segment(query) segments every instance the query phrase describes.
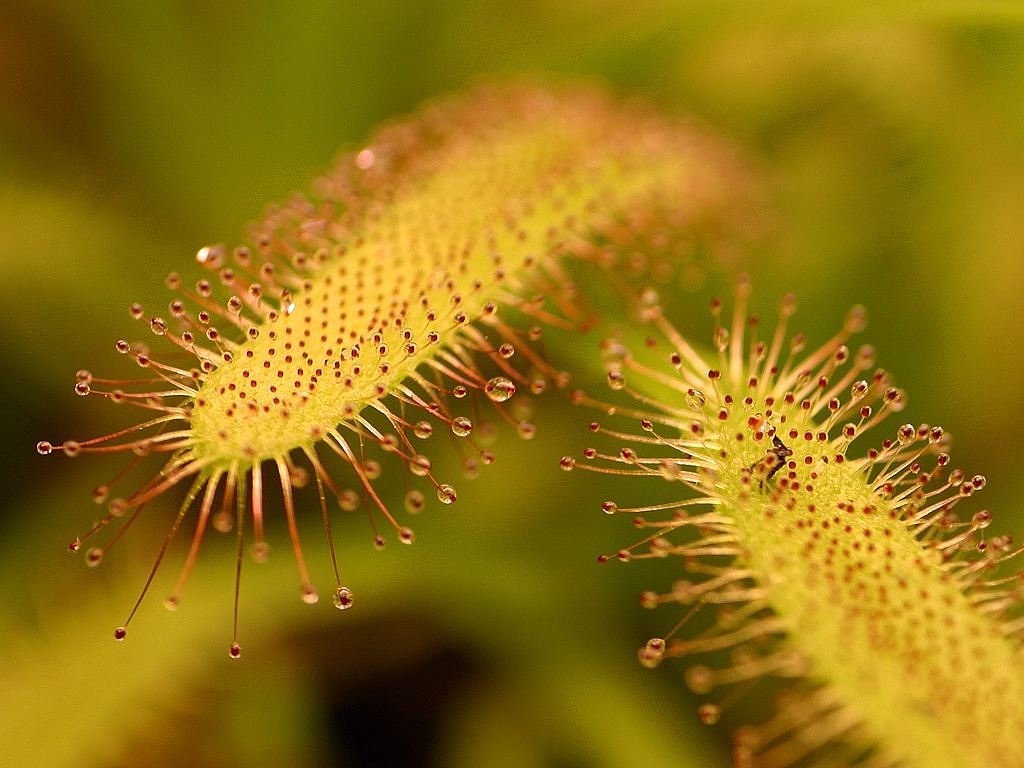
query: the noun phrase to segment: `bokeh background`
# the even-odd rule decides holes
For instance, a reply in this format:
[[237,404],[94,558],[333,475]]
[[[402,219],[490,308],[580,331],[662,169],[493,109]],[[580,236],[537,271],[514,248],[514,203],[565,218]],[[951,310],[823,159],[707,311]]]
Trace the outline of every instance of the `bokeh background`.
[[[173,269],[195,276],[190,256],[205,242],[234,242],[265,205],[303,187],[341,148],[355,146],[377,123],[483,78],[529,73],[595,79],[674,114],[693,115],[735,144],[760,182],[759,235],[741,256],[755,281],[755,309],[769,317],[780,294],[795,290],[802,299],[797,323],[814,341],[827,339],[851,303],[867,304],[879,360],[911,394],[905,420],[943,424],[954,436],[955,462],[990,479],[980,503],[997,512],[993,530],[1024,536],[1024,357],[1020,336],[1024,304],[1024,16],[1020,3],[912,2],[884,3],[487,0],[480,2],[218,2],[1,0],[0,19],[0,762],[13,766],[547,766],[710,766],[727,764],[727,731],[699,727],[677,665],[648,672],[635,663],[636,647],[675,622],[670,609],[644,613],[635,600],[641,588],[668,584],[674,564],[595,565],[594,555],[633,541],[629,522],[599,513],[611,486],[557,470],[557,458],[583,447],[587,416],[554,394],[538,404],[536,440],[501,439],[498,464],[460,489],[459,503],[416,520],[417,544],[375,552],[362,518],[338,524],[343,575],[357,595],[352,612],[302,605],[281,530],[277,557],[243,576],[242,662],[230,662],[231,541],[210,541],[177,614],[159,606],[186,545],[181,541],[122,645],[110,640],[135,596],[173,511],[172,501],[150,507],[147,518],[95,572],[64,548],[96,515],[88,491],[115,471],[113,463],[36,456],[35,441],[98,434],[111,429],[107,404],[73,395],[74,372],[118,365],[112,341],[137,332],[124,310],[135,299],[155,308],[168,301],[162,277]],[[706,304],[729,280],[714,274],[672,297],[680,324],[707,332]],[[314,507],[304,531],[321,585],[330,583]]]

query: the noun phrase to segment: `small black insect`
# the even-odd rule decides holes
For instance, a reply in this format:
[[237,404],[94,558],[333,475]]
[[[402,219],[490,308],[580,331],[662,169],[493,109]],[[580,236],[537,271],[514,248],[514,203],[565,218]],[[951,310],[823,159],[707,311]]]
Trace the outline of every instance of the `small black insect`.
[[[772,435],[772,447],[768,449],[767,454],[774,457],[775,461],[770,467],[766,475],[761,481],[761,488],[765,481],[770,479],[785,466],[787,458],[793,455],[793,450],[788,447],[777,435]],[[767,455],[765,458],[748,467],[750,471],[767,460]]]
[[793,454],[793,450],[789,448],[783,442],[777,435],[773,435],[772,439],[773,447],[768,452],[776,457],[776,461],[767,474],[766,479],[771,479],[786,463],[786,459]]

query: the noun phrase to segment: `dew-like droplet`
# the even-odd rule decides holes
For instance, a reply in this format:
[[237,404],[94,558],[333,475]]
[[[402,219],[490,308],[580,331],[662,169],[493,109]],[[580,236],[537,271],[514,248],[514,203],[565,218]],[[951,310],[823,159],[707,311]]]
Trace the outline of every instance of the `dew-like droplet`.
[[897,431],[897,439],[901,445],[906,445],[913,441],[916,436],[916,428],[911,424],[903,424]]
[[81,539],[77,537],[68,543],[68,552],[78,552],[81,547]]
[[355,161],[356,166],[361,170],[368,170],[373,167],[376,161],[375,153],[369,147],[361,150],[356,154]]
[[404,506],[407,512],[411,514],[419,514],[423,509],[425,505],[425,498],[423,493],[418,490],[411,490],[406,493],[404,500]]
[[413,427],[413,432],[416,437],[420,439],[427,439],[432,435],[433,429],[432,425],[426,421],[418,421]]
[[517,432],[520,438],[524,440],[532,440],[536,435],[536,427],[532,422],[523,420],[517,424]]
[[560,460],[560,467],[565,471],[571,471],[575,467],[576,461],[572,456],[563,456]]
[[625,388],[626,384],[625,374],[618,370],[611,370],[607,375],[607,381],[610,388],[614,390],[621,390]]
[[319,595],[316,589],[311,585],[306,584],[301,588],[301,598],[303,602],[309,605],[316,605],[319,601]]
[[480,473],[480,462],[474,457],[467,457],[462,463],[463,476],[469,479],[476,479]]
[[164,606],[167,610],[171,611],[175,611],[179,607],[180,601],[179,597],[176,595],[171,595],[164,599]]
[[215,530],[221,533],[228,533],[234,528],[234,518],[232,514],[224,510],[220,510],[213,516],[212,523]]
[[453,486],[446,484],[440,484],[437,489],[437,496],[440,501],[445,504],[453,504],[457,499],[457,494],[456,490]]
[[460,416],[453,419],[451,426],[451,430],[454,435],[458,437],[465,437],[472,433],[473,426],[472,422],[468,417]]
[[412,544],[415,539],[415,533],[411,528],[403,527],[398,530],[399,541],[404,544]]
[[51,442],[43,440],[45,441],[39,441],[36,446],[37,453],[41,455],[48,455],[52,453],[54,447]]
[[709,693],[714,686],[713,679],[713,674],[710,668],[704,665],[695,665],[690,667],[686,670],[684,675],[686,683],[692,692],[701,695]]
[[409,459],[409,467],[412,474],[419,476],[425,476],[429,474],[431,467],[431,462],[429,458],[421,454],[416,454]]
[[698,717],[702,724],[707,725],[713,725],[717,723],[721,716],[721,708],[717,705],[713,703],[704,703],[699,706],[697,712]]
[[640,605],[647,609],[653,609],[659,606],[660,602],[658,593],[654,591],[648,590],[641,593],[640,600]]
[[491,379],[485,384],[484,391],[487,397],[494,402],[504,402],[510,399],[516,393],[516,386],[512,381],[504,377],[499,376]]
[[78,381],[75,385],[74,389],[76,394],[80,396],[86,396],[90,394],[91,388],[89,383],[85,381]]
[[867,311],[865,307],[861,305],[853,305],[850,309],[845,320],[844,325],[845,330],[850,333],[859,333],[865,329],[867,322]]
[[504,359],[508,359],[514,356],[515,352],[514,346],[510,343],[505,343],[499,346],[498,351],[499,355]]
[[637,657],[640,665],[648,669],[652,669],[658,667],[662,659],[662,654],[658,653],[653,653],[646,645],[638,650]]
[[692,410],[700,410],[706,404],[706,397],[700,390],[693,388],[689,388],[685,397],[686,406]]
[[239,659],[242,653],[240,645],[236,642],[232,642],[230,646],[228,651],[230,659]]
[[677,481],[682,477],[683,469],[677,462],[671,459],[663,459],[659,462],[658,469],[659,474],[665,479],[669,481]]
[[890,387],[884,392],[883,399],[884,404],[893,412],[898,412],[904,410],[906,403],[906,396],[904,391],[895,387]]
[[86,565],[90,567],[98,567],[102,561],[104,554],[104,549],[97,547],[93,547],[86,551],[85,559]]
[[210,246],[202,246],[197,252],[195,257],[197,262],[202,265],[207,265],[216,260],[216,250]]
[[345,511],[355,511],[360,507],[362,499],[360,495],[355,491],[351,489],[343,489],[338,497],[339,506]]
[[71,457],[77,457],[81,451],[81,445],[76,441],[70,440],[63,443],[62,448],[66,456]]
[[289,474],[293,487],[298,488],[303,488],[308,485],[309,477],[308,471],[302,467],[297,466],[289,468]]
[[123,641],[125,639],[127,632],[126,627],[120,626],[115,629],[113,634],[115,640],[119,641]]
[[610,515],[614,514],[618,511],[618,507],[615,501],[608,501],[602,502],[601,507],[605,513]]
[[101,504],[106,501],[109,491],[109,486],[102,485],[93,489],[92,496],[94,503]]
[[467,396],[468,392],[468,388],[463,385],[455,385],[452,390],[452,394],[456,399],[461,399]]
[[806,336],[802,333],[796,333],[791,339],[789,344],[790,354],[794,357],[802,353],[806,346]]
[[268,543],[264,541],[259,541],[254,544],[252,548],[252,559],[258,563],[265,563],[269,559],[270,553],[270,547]]
[[665,640],[659,637],[655,637],[648,640],[644,646],[638,653],[638,658],[641,664],[648,668],[653,668],[658,666],[663,658],[666,645]]
[[347,586],[339,586],[335,591],[332,598],[333,605],[339,610],[347,610],[353,606],[354,602],[354,597],[352,592]]
[[671,541],[664,537],[660,536],[652,539],[649,545],[649,550],[652,555],[658,557],[666,557],[672,552],[673,548]]

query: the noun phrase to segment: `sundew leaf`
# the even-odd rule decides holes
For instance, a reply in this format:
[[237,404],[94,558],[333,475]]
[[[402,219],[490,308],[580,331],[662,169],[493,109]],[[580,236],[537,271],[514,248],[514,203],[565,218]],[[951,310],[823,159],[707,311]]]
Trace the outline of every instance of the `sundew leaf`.
[[[270,210],[241,247],[203,246],[196,258],[212,275],[189,287],[176,272],[166,282],[177,295],[161,313],[132,304],[129,312],[153,334],[153,345],[119,340],[115,349],[143,369],[142,379],[110,378],[79,370],[74,391],[149,412],[146,419],[98,438],[39,442],[38,453],[72,456],[93,453],[135,454],[126,471],[96,487],[93,497],[108,513],[69,546],[94,567],[158,496],[180,485],[187,489],[138,599],[114,637],[121,641],[172,542],[184,526],[192,528],[191,546],[165,606],[176,609],[208,528],[236,533],[237,582],[246,554],[264,562],[271,551],[265,532],[266,517],[283,510],[303,601],[314,605],[320,599],[300,541],[296,491],[313,485],[333,560],[330,498],[347,513],[362,508],[408,545],[415,535],[382,497],[382,484],[405,486],[405,512],[420,513],[432,497],[447,505],[458,499],[453,481],[436,475],[431,454],[438,432],[452,436],[471,475],[496,459],[476,423],[484,403],[529,439],[536,427],[509,404],[567,383],[569,376],[548,359],[539,343],[545,327],[584,328],[589,315],[565,266],[570,261],[593,263],[599,275],[666,277],[721,231],[746,180],[726,149],[702,132],[634,105],[618,103],[598,88],[515,83],[487,86],[429,105],[412,118],[382,127],[362,149],[343,155],[332,170],[314,181],[312,190]],[[355,595],[334,559],[333,605],[343,611],[353,607]],[[153,453],[164,458],[157,473],[132,488],[128,476]],[[236,604],[230,656],[241,655]],[[382,547],[387,539],[374,522],[374,541]]]
[[[617,395],[600,400],[579,391],[574,400],[606,412],[607,418],[590,425],[594,447],[611,436],[618,449],[591,447],[561,460],[564,470],[580,468],[621,477],[621,498],[604,502],[603,512],[631,517],[647,536],[603,560],[681,559],[680,578],[669,587],[643,593],[644,606],[682,605],[683,615],[665,636],[652,638],[639,650],[640,663],[653,668],[669,657],[687,659],[686,684],[705,700],[697,714],[714,724],[746,691],[781,685],[772,719],[736,730],[733,757],[738,766],[1024,766],[1024,671],[1021,574],[1003,566],[1024,552],[1009,536],[988,534],[993,515],[984,509],[962,513],[963,505],[986,486],[986,478],[954,467],[941,426],[902,424],[872,443],[887,418],[903,409],[905,398],[867,344],[852,352],[846,342],[865,325],[864,308],[854,307],[835,336],[811,350],[802,334],[786,338],[796,299],[785,297],[776,328],[764,332],[746,313],[749,282],[739,282],[731,321],[721,317],[721,302],[712,304],[715,327],[709,348],[692,342],[663,316],[656,293],[644,292],[640,309],[657,331],[641,342],[606,341],[608,384]],[[673,502],[633,503],[642,482],[680,483],[691,491]]]

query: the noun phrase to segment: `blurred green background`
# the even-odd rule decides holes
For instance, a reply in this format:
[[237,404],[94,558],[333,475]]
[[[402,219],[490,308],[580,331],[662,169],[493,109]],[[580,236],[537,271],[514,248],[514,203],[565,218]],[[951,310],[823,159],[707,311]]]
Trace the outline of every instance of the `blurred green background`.
[[[463,482],[454,508],[433,508],[416,522],[417,545],[374,552],[362,518],[338,525],[343,575],[357,597],[352,612],[302,606],[282,530],[274,532],[278,556],[243,575],[242,663],[230,663],[231,541],[209,541],[178,613],[160,607],[184,549],[182,540],[122,645],[109,638],[131,604],[173,511],[170,500],[157,506],[96,572],[65,551],[65,543],[93,521],[89,490],[117,471],[114,462],[37,457],[35,441],[100,434],[111,429],[108,405],[72,394],[76,369],[117,370],[113,340],[138,333],[125,311],[131,301],[164,306],[163,276],[172,269],[195,275],[190,257],[205,242],[233,242],[265,205],[304,187],[340,148],[357,144],[380,121],[409,112],[421,101],[494,75],[537,73],[596,78],[678,114],[694,115],[737,144],[761,182],[766,232],[744,258],[755,282],[755,309],[769,318],[781,293],[795,290],[802,299],[796,325],[817,342],[829,337],[851,303],[867,304],[880,361],[911,394],[906,421],[940,423],[953,434],[956,464],[989,476],[982,503],[997,512],[993,530],[1024,536],[1024,353],[1018,336],[1024,309],[1024,16],[1021,3],[908,2],[858,4],[527,0],[308,3],[3,0],[0,5],[0,430],[3,489],[0,530],[0,762],[14,766],[619,766],[727,765],[727,732],[699,728],[677,664],[650,673],[635,664],[635,648],[676,620],[670,609],[643,613],[635,598],[642,588],[668,585],[677,564],[595,565],[593,556],[634,540],[629,522],[599,513],[611,485],[558,471],[557,458],[584,446],[588,416],[554,395],[539,403],[537,440],[499,442],[499,462],[475,482]],[[679,322],[704,339],[707,300],[729,283],[714,276],[673,298]],[[313,508],[304,535],[318,581],[326,590],[329,570]]]

